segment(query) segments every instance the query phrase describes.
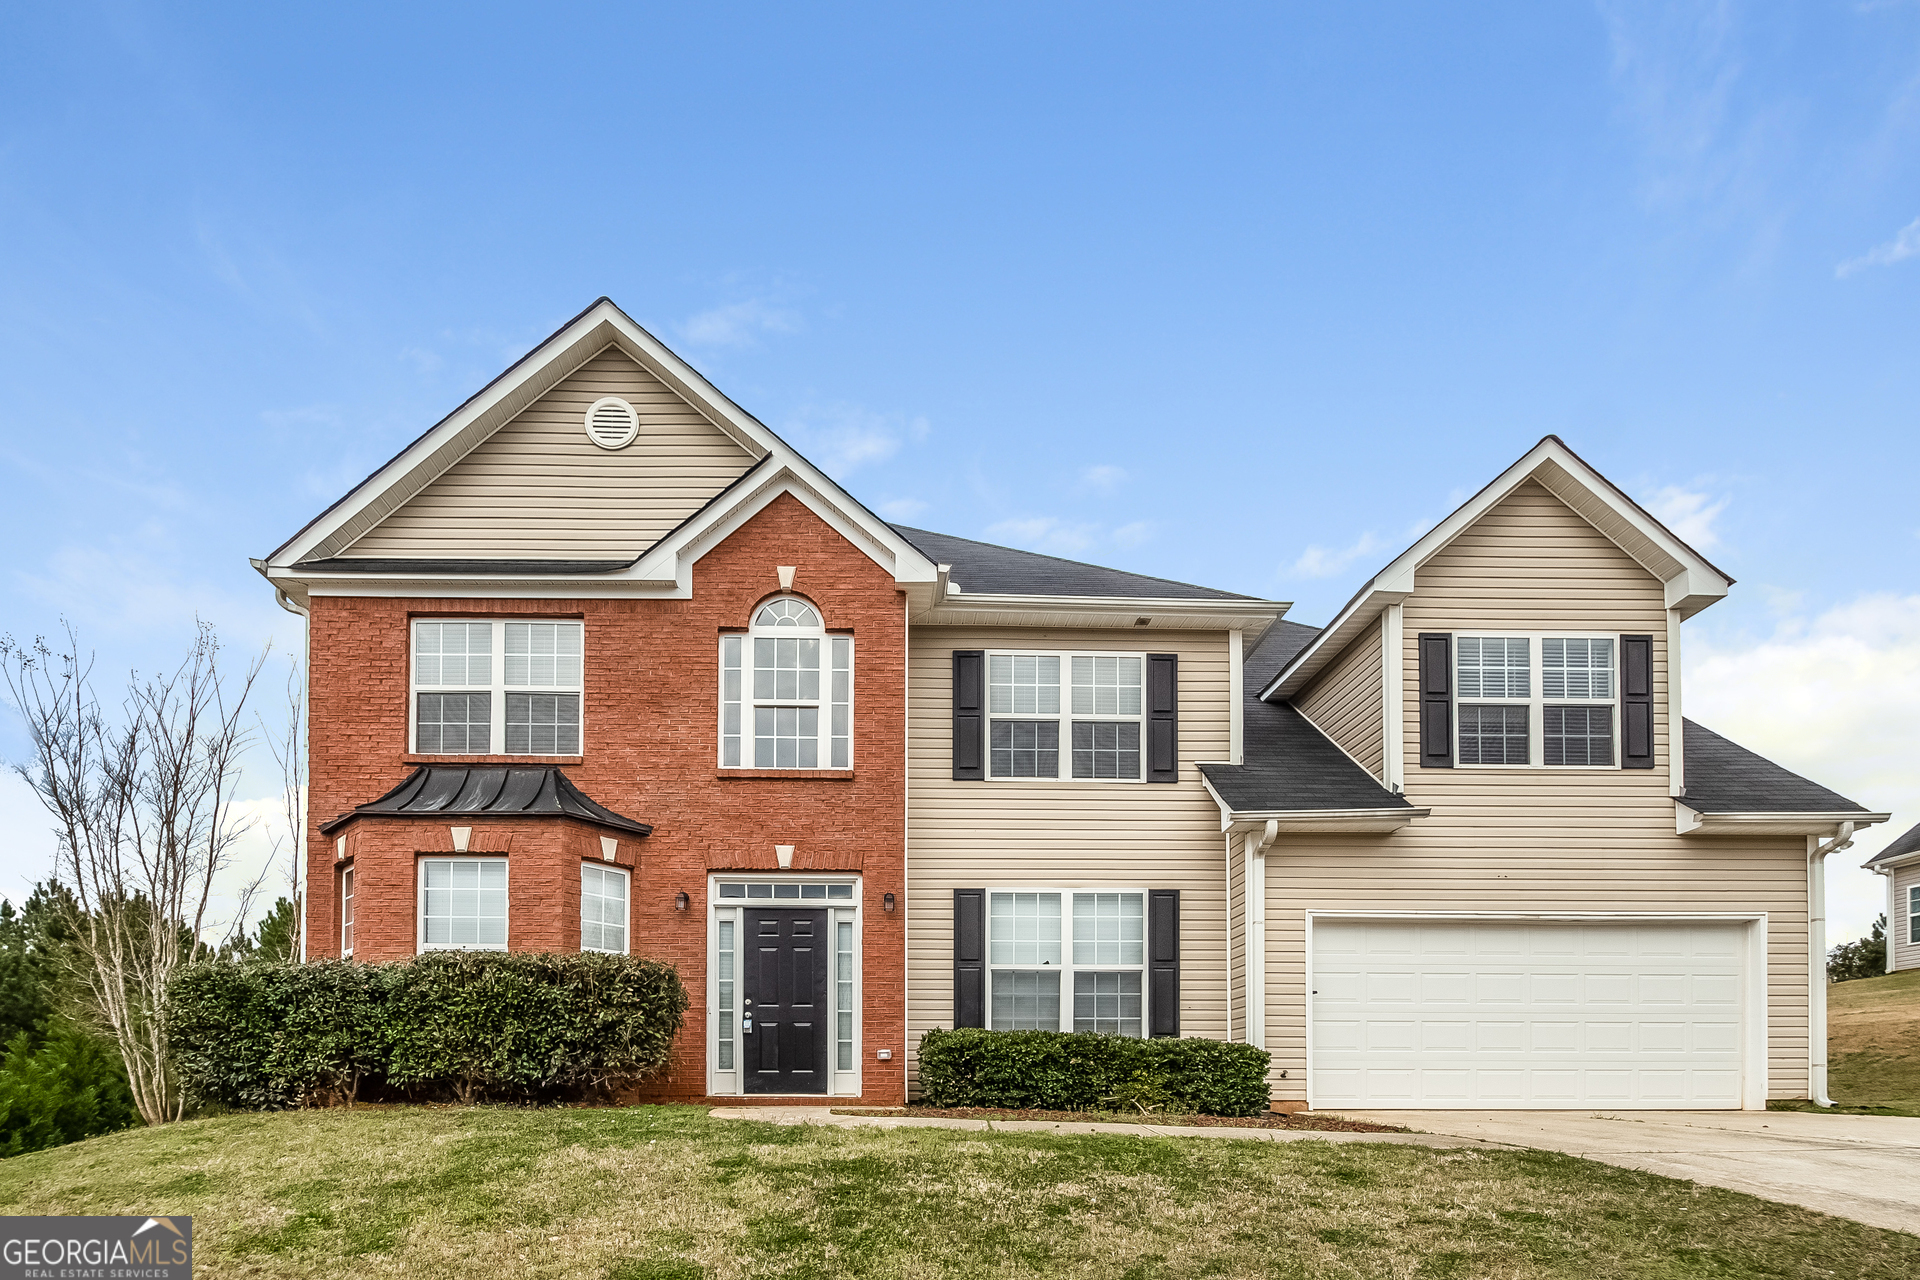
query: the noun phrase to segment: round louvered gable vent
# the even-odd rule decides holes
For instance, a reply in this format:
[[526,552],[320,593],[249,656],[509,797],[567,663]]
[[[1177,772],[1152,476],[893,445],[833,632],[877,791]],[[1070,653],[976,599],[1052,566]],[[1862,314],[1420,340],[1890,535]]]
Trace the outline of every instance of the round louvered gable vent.
[[617,449],[624,447],[636,438],[639,428],[639,419],[636,411],[630,403],[618,397],[605,397],[594,402],[587,410],[584,423],[586,432],[591,440],[602,448]]

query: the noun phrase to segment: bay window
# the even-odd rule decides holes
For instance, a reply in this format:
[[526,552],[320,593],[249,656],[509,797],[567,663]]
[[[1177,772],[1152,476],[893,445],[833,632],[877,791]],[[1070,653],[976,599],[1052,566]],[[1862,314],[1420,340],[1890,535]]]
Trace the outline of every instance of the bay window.
[[503,858],[458,858],[434,857],[419,859],[419,950],[507,950],[507,860]]

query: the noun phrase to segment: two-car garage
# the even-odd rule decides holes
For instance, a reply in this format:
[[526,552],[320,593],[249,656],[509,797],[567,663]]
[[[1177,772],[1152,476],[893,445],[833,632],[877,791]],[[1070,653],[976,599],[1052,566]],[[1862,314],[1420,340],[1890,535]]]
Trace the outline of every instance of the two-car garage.
[[1764,944],[1761,922],[1749,919],[1522,919],[1309,915],[1309,1103],[1316,1108],[1736,1108],[1764,1104],[1765,1088],[1758,1044],[1762,1029],[1748,977]]

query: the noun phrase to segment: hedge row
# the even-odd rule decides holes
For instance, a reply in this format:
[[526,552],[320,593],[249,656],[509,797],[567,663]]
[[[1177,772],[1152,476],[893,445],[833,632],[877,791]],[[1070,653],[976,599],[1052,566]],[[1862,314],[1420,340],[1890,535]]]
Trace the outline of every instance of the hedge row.
[[1076,1111],[1119,1110],[1237,1116],[1261,1114],[1269,1109],[1268,1052],[1260,1048],[1206,1039],[1146,1039],[1082,1033],[958,1029],[927,1031],[919,1045],[920,1081],[924,1103],[937,1107],[985,1107]]
[[269,1110],[354,1098],[370,1083],[413,1098],[526,1099],[635,1081],[663,1067],[689,1001],[674,967],[659,962],[611,955],[447,952],[394,963],[210,963],[183,970],[170,989],[167,1022],[170,1047],[185,1088],[194,1099],[242,1109]]

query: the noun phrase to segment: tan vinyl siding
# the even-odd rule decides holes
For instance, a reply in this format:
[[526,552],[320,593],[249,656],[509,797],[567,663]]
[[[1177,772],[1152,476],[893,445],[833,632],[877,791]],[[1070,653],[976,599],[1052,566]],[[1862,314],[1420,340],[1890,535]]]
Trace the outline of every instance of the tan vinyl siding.
[[[698,510],[748,468],[753,459],[692,406],[618,350],[608,348],[567,377],[344,552],[352,557],[561,559],[568,558],[631,559]],[[620,396],[634,405],[642,420],[638,439],[623,449],[607,451],[589,441],[582,426],[586,407],[603,396]]]
[[1293,701],[1302,713],[1377,779],[1383,777],[1383,703],[1382,624],[1377,621],[1355,640]]
[[[1433,813],[1388,836],[1283,836],[1268,853],[1268,1044],[1274,1055],[1276,1098],[1305,1097],[1305,910],[1710,913],[1766,913],[1768,951],[1769,1095],[1804,1097],[1808,1086],[1806,863],[1803,837],[1678,837],[1668,779],[1666,619],[1662,583],[1545,490],[1529,482],[1423,565],[1403,612],[1404,768],[1406,798]],[[1462,631],[1571,631],[1653,635],[1657,766],[1653,770],[1419,767],[1417,634]]]
[[1910,932],[1908,909],[1909,888],[1920,885],[1920,862],[1896,868],[1893,872],[1893,900],[1888,922],[1887,931],[1895,971],[1920,967],[1920,943],[1909,942]]
[[[1004,886],[1173,888],[1181,890],[1181,1034],[1221,1038],[1226,1024],[1226,894],[1223,844],[1217,809],[1199,779],[1196,762],[1227,760],[1230,748],[1228,634],[1167,633],[919,627],[910,641],[909,802],[909,1045],[929,1028],[952,1026],[952,890]],[[1179,782],[1170,784],[1046,780],[956,782],[951,779],[951,654],[956,649],[1164,651],[1179,654]]]

